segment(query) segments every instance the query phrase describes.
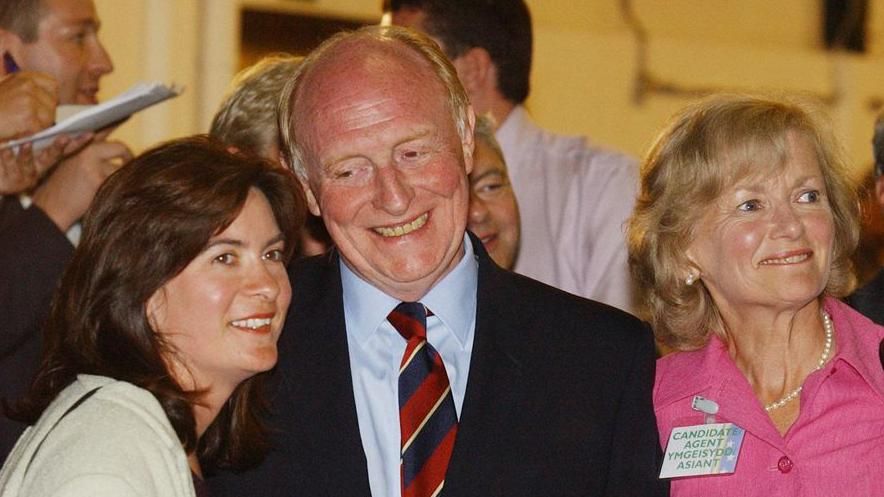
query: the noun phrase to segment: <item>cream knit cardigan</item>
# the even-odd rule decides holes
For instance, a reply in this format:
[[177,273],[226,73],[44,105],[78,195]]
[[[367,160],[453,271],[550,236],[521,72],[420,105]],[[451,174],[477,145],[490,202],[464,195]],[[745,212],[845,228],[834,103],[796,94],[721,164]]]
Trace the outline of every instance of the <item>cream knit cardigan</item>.
[[[79,375],[76,381],[63,390],[44,412],[36,424],[25,431],[0,472],[0,497],[117,497],[122,496],[155,497],[195,497],[190,469],[181,443],[157,400],[150,392],[128,383],[101,376]],[[97,387],[102,388],[66,416],[53,428],[56,422],[83,395]],[[42,440],[42,445],[34,458],[33,454]]]

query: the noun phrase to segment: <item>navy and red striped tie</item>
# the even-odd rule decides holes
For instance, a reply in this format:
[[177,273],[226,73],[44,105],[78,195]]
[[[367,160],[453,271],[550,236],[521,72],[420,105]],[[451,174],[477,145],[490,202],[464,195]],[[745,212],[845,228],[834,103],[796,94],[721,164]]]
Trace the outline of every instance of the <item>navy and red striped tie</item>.
[[401,363],[399,375],[399,397],[401,440],[401,456],[400,465],[402,497],[429,497],[438,495],[443,486],[457,431],[457,418],[449,381],[441,356],[426,340],[426,322],[427,310],[422,304],[413,302],[402,302],[390,314],[387,319],[407,341],[406,350]]

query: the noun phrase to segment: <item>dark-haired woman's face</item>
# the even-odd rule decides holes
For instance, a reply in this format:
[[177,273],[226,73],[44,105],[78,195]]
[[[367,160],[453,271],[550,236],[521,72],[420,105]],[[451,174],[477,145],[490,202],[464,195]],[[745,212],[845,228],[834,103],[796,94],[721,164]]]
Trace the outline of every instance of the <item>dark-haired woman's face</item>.
[[273,367],[277,359],[277,342],[291,298],[291,290],[283,260],[284,241],[267,199],[258,190],[252,189],[240,214],[226,230],[211,239],[207,247],[179,274],[168,282],[152,296],[148,303],[148,313],[154,327],[173,348],[173,357],[166,357],[180,385],[185,389],[206,388],[221,391],[231,390],[248,377]]

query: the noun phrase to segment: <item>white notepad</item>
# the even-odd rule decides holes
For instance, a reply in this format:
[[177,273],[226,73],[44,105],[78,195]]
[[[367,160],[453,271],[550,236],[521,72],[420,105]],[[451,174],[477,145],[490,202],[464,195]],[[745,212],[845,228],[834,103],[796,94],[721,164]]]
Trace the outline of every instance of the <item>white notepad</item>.
[[176,85],[169,86],[155,82],[153,83],[137,83],[123,93],[100,104],[83,106],[60,106],[56,113],[58,121],[55,125],[30,136],[0,144],[0,150],[33,142],[33,150],[37,151],[48,146],[57,135],[65,133],[72,135],[99,130],[109,125],[122,120],[141,110],[180,94],[184,90]]

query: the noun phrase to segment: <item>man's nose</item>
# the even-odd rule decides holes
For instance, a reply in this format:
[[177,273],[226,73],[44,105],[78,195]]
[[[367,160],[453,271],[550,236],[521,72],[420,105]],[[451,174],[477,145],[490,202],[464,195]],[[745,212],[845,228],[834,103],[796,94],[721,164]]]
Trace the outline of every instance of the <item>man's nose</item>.
[[112,61],[103,44],[97,39],[90,53],[89,69],[93,74],[102,75],[111,73],[114,69]]
[[391,214],[398,215],[405,213],[409,207],[414,195],[413,189],[404,175],[400,170],[393,166],[377,168],[375,179],[375,185],[376,191],[374,199],[375,207]]
[[469,221],[471,225],[479,224],[487,220],[489,214],[489,210],[486,202],[474,193],[471,192],[469,208]]

